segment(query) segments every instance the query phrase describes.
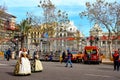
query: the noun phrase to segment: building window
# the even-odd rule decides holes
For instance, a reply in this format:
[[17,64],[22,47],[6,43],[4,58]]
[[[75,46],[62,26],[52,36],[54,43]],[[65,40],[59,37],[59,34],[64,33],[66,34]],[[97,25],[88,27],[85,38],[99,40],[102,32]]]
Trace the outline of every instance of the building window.
[[64,37],[66,37],[66,34],[64,34]]
[[115,44],[116,42],[117,41],[113,41],[112,44]]
[[118,41],[117,44],[120,44],[120,41]]
[[60,33],[62,30],[62,28],[60,28]]
[[70,31],[72,31],[72,28],[70,28]]
[[60,37],[62,37],[62,33],[61,32]]
[[105,44],[105,41],[103,41],[102,44]]

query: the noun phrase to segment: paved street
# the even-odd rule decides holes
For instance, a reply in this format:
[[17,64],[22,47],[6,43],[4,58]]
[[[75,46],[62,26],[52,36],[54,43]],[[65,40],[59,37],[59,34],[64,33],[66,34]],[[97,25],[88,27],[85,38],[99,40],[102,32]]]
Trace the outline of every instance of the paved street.
[[120,71],[113,71],[113,65],[99,64],[101,65],[90,64],[92,65],[85,64],[81,64],[75,63],[73,64],[73,68],[68,67],[64,67],[65,65],[65,63],[62,63],[62,64],[58,62],[46,62],[42,61],[43,66],[44,68],[43,72],[32,73],[31,75],[27,76],[14,76],[13,73],[14,68],[16,61],[17,60],[4,61],[6,60],[0,60],[0,80],[120,80]]

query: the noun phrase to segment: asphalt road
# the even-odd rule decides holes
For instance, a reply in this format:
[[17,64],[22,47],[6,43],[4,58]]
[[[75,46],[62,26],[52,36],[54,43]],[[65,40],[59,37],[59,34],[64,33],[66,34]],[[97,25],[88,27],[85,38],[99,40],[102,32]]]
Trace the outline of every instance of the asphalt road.
[[44,70],[42,72],[32,73],[31,75],[27,76],[14,76],[13,73],[14,68],[16,61],[17,60],[4,61],[6,60],[0,60],[0,80],[120,80],[120,71],[113,71],[113,65],[99,64],[101,65],[94,64],[88,65],[90,64],[83,64],[73,63],[73,68],[67,67],[65,67],[65,63],[62,63],[62,64],[58,62],[48,62],[42,61],[43,66]]

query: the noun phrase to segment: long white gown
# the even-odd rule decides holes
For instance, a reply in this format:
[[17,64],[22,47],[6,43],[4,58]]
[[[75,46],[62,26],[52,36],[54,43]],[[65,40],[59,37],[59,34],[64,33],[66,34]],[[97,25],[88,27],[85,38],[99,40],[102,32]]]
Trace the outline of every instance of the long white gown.
[[31,67],[29,59],[27,57],[23,57],[22,56],[21,61],[19,68],[19,73],[17,74],[24,74],[22,75],[27,74],[31,74]]
[[31,67],[29,59],[26,57],[27,58],[23,57],[22,56],[21,60],[19,59],[16,64],[15,67],[14,71],[14,75],[27,75],[31,74]]
[[42,63],[39,59],[39,58],[38,54],[34,54],[34,59],[35,60],[31,61],[31,71],[34,72],[43,71],[43,67]]
[[38,59],[34,59],[36,60],[31,61],[31,68],[32,72],[34,72],[43,71],[43,67],[41,61]]

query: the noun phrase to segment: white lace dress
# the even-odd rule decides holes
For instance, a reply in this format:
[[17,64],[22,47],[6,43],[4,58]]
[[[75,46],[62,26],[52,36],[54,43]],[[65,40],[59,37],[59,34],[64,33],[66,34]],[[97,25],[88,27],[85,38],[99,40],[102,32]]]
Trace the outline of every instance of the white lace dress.
[[28,58],[23,57],[22,56],[21,61],[19,68],[19,73],[18,74],[26,75],[27,74],[31,74],[31,67],[30,62]]

